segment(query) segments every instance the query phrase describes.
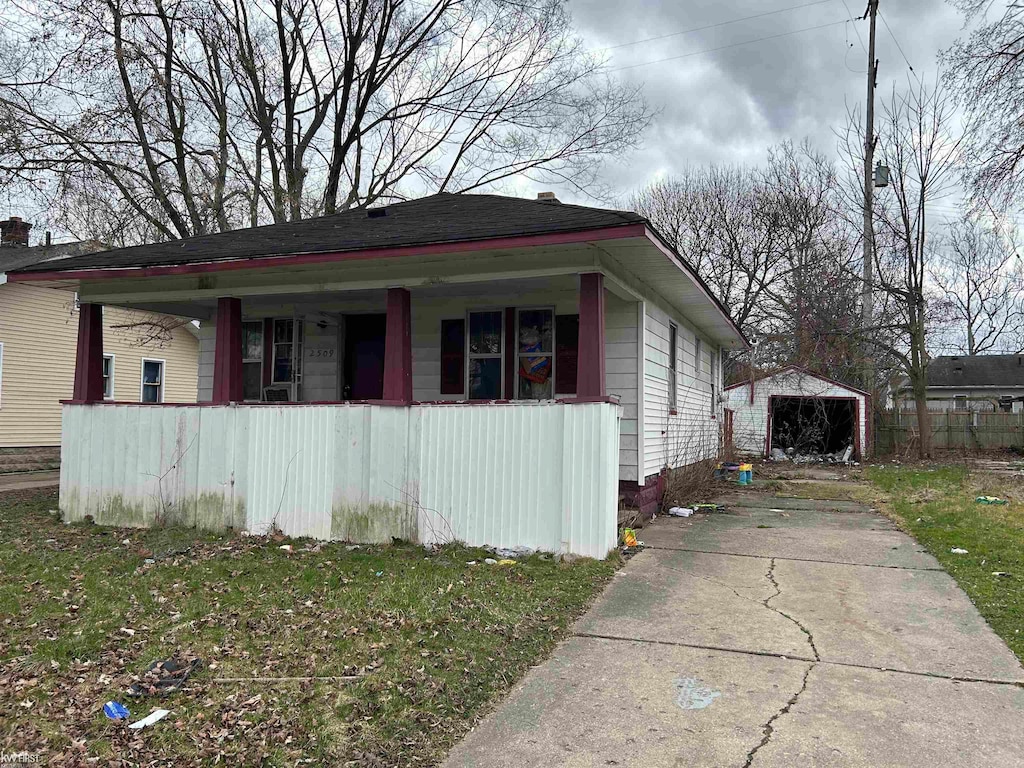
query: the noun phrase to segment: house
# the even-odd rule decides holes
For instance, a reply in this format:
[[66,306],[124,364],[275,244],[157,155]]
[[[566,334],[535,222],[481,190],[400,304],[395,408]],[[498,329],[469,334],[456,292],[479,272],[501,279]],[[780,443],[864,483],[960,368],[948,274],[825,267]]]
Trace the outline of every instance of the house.
[[841,452],[852,445],[851,458],[858,459],[870,454],[870,393],[836,381],[798,366],[788,366],[778,371],[733,384],[725,389],[726,417],[733,447],[742,454],[769,457],[774,449],[802,454],[823,454]]
[[[1024,408],[1024,355],[975,355],[935,357],[928,362],[928,384],[926,392],[929,410],[998,411],[1020,413]],[[915,410],[913,396],[905,383],[896,395],[902,409]]]
[[[28,247],[30,224],[14,217],[0,223],[0,417],[0,472],[50,468],[59,463],[61,436],[61,400],[71,398],[75,374],[78,313],[74,293],[54,289],[43,283],[10,283],[6,273],[30,265],[47,264],[48,268],[65,259],[100,250],[104,246],[96,241]],[[102,395],[109,400],[195,401],[199,345],[197,328],[189,323],[112,307],[102,316],[105,341],[102,351]],[[149,321],[164,329],[166,338],[145,346],[138,345],[139,331]]]
[[[746,341],[727,313],[689,266],[643,218],[633,213],[562,204],[550,194],[534,200],[488,195],[439,195],[319,218],[111,251],[26,267],[8,276],[17,285],[49,286],[80,294],[79,359],[74,398],[65,404],[60,506],[66,518],[141,526],[168,519],[198,526],[370,542],[404,538],[428,544],[458,539],[474,545],[516,546],[602,557],[616,544],[617,499],[656,488],[662,470],[718,454],[721,419],[721,350],[745,348]],[[199,405],[104,404],[102,399],[99,307],[167,313],[200,320]]]

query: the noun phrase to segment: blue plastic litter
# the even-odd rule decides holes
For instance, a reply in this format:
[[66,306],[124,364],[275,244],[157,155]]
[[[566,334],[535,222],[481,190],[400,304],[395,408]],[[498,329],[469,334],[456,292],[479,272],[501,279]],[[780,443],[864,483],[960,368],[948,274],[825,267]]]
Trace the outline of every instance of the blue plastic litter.
[[103,707],[103,712],[109,719],[118,720],[128,719],[130,715],[129,710],[121,703],[114,701],[108,701]]

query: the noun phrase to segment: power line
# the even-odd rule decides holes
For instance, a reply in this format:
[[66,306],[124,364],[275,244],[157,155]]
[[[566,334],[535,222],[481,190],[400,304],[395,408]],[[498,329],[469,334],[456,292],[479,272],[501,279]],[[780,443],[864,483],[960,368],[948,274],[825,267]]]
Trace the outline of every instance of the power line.
[[642,63],[608,69],[608,73],[632,69],[676,60],[702,54],[710,53],[760,42],[777,39],[797,34],[831,27],[846,23],[846,19],[841,21],[828,23],[764,37],[755,38],[713,48],[701,50],[679,55]]
[[896,46],[899,52],[903,58],[909,70],[920,83],[922,83],[906,55],[900,43],[892,31],[885,17],[879,12],[878,14],[881,18],[889,34]]
[[680,31],[634,41],[596,49],[594,51],[614,50],[643,43],[650,42],[707,30],[782,13],[832,2],[832,0],[815,0],[806,3],[716,23],[687,29]]
[[867,49],[854,19],[846,0],[842,0],[843,5],[846,10],[849,22],[852,23],[857,38],[864,53],[867,54]]

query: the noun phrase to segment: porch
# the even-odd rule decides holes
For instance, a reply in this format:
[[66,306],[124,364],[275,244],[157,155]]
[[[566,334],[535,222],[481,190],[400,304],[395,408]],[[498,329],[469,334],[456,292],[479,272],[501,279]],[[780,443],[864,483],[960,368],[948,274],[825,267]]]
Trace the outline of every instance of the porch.
[[[150,387],[151,403],[104,402],[94,383],[97,344],[92,330],[100,303],[83,303],[75,400],[64,404],[61,505],[65,519],[134,526],[176,524],[363,542],[389,542],[393,537],[430,544],[452,541],[604,557],[616,544],[616,514],[622,462],[636,473],[637,304],[607,290],[600,272],[496,281],[405,287],[204,297],[174,307],[200,320],[199,403],[166,403],[158,386]],[[148,295],[145,306],[169,306],[172,295]],[[631,421],[622,444],[623,408]]]

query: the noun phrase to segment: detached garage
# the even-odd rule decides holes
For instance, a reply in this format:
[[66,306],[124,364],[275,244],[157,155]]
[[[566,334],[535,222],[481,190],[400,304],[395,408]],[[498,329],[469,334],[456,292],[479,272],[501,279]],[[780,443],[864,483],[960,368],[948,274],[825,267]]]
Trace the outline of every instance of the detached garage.
[[867,392],[838,382],[797,366],[789,366],[777,372],[727,387],[725,393],[727,439],[731,436],[733,446],[742,454],[771,456],[773,449],[792,455],[812,455],[841,454],[852,447],[851,458],[859,460],[870,451],[868,420],[870,396]]

